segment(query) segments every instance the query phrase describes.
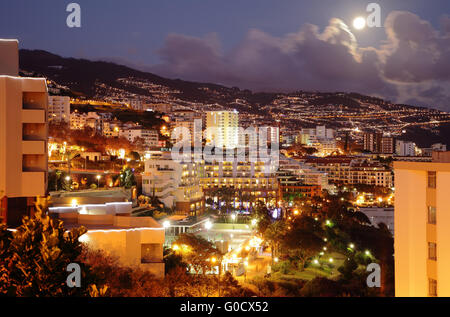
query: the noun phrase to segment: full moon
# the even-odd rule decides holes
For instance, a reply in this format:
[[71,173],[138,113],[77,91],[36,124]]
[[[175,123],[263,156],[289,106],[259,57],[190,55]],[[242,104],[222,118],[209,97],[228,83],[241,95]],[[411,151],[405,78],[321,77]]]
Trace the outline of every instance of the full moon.
[[358,17],[353,20],[353,27],[358,30],[362,30],[365,26],[366,24],[366,20],[362,17]]

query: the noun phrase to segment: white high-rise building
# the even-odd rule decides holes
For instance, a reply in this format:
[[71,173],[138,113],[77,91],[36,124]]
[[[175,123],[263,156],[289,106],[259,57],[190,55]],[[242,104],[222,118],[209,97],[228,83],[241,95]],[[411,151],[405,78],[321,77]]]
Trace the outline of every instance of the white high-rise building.
[[415,151],[416,145],[414,142],[409,142],[398,140],[396,142],[396,154],[399,156],[415,156],[416,154],[416,149]]
[[236,148],[239,143],[239,114],[236,110],[234,111],[212,111],[206,113],[206,127],[207,131],[206,135],[207,141],[214,142],[215,146],[217,147]]

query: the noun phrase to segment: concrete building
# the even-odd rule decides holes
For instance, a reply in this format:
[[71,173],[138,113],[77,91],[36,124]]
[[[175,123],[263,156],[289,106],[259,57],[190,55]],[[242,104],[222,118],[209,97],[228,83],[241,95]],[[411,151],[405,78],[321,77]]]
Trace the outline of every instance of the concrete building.
[[433,162],[394,162],[395,176],[395,234],[394,238],[395,258],[395,288],[396,296],[415,296],[419,297],[434,296],[446,297],[450,296],[450,241],[448,230],[450,223],[450,214],[448,210],[450,203],[449,187],[450,183],[450,152],[440,152],[440,157],[435,157]]
[[136,141],[137,138],[140,138],[144,140],[144,144],[148,147],[158,147],[158,145],[159,135],[157,130],[147,129],[145,129],[141,127],[133,127],[135,128],[124,129],[126,130],[121,130],[119,134],[120,137],[124,137],[129,140],[128,141],[132,142],[132,143]]
[[228,188],[234,190],[235,196],[232,202],[237,208],[242,201],[244,208],[248,208],[250,202],[254,203],[258,200],[267,203],[278,200],[278,184],[276,174],[274,167],[261,161],[252,162],[248,161],[240,161],[236,158],[230,161],[228,157],[222,162],[205,162],[205,175],[201,180],[201,184],[206,198],[212,198],[217,204],[219,201],[219,197],[217,197],[217,190],[223,188]]
[[208,142],[214,142],[215,146],[218,147],[234,148],[238,147],[239,143],[239,113],[236,111],[212,111],[206,113],[206,137]]
[[63,221],[66,229],[83,226],[87,229],[87,232],[79,238],[81,242],[87,244],[90,248],[103,250],[107,254],[118,258],[120,264],[126,266],[137,266],[152,273],[159,278],[164,278],[163,246],[165,239],[165,231],[163,227],[151,217],[135,217],[131,216],[131,202],[110,202],[112,203],[81,205],[77,205],[50,207],[49,214]]
[[316,168],[319,171],[327,173],[329,182],[344,184],[362,184],[386,187],[392,187],[393,183],[393,179],[391,170],[385,167],[380,164],[363,161],[350,157],[327,157],[325,158],[312,158],[304,160],[306,164]]
[[70,123],[70,97],[66,96],[48,96],[48,122],[63,122]]
[[380,152],[381,144],[381,140],[383,135],[382,133],[368,132],[363,134],[363,148],[365,151],[369,151],[373,153],[378,153]]
[[203,192],[200,184],[200,180],[203,176],[205,166],[201,163],[183,162],[177,162],[173,161],[169,152],[161,152],[160,155],[156,154],[151,157],[145,163],[145,171],[142,177],[142,190],[143,194],[151,197],[156,196],[167,208],[175,208],[175,214],[191,216],[201,215],[204,211],[205,204]]
[[380,147],[380,153],[385,154],[393,154],[395,150],[395,147],[394,138],[390,136],[384,136],[381,138]]
[[1,220],[11,226],[19,225],[23,215],[30,215],[34,209],[34,201],[36,196],[45,196],[47,187],[47,138],[48,132],[47,109],[48,99],[46,82],[45,78],[28,78],[18,77],[18,42],[14,40],[0,40],[0,204]]
[[401,156],[415,156],[416,154],[416,145],[414,142],[410,142],[398,140],[396,142],[396,155]]

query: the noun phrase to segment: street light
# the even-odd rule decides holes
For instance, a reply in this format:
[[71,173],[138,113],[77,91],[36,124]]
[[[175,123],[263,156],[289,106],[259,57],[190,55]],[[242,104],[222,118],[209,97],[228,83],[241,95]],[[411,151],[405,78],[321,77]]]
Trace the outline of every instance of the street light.
[[212,225],[211,220],[210,222],[209,220],[205,222],[205,228],[206,230],[210,230],[212,227]]
[[170,221],[167,220],[163,222],[163,227],[166,229],[170,227]]
[[98,182],[97,187],[98,189],[99,187],[99,181],[101,177],[101,175],[98,175],[96,176],[97,180],[97,184]]

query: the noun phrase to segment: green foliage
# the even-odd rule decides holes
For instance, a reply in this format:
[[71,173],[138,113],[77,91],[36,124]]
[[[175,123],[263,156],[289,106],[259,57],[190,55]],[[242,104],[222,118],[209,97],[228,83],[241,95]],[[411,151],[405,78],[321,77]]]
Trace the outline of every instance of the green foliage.
[[66,232],[61,221],[53,219],[39,211],[31,218],[25,217],[21,226],[13,233],[7,231],[5,226],[0,227],[0,274],[1,278],[0,289],[0,294],[12,296],[56,296],[89,295],[89,285],[94,281],[94,277],[89,274],[89,269],[81,263],[82,271],[82,279],[83,283],[81,288],[69,288],[66,284],[68,273],[66,269],[69,263],[77,263],[83,247],[77,239],[87,231],[83,228],[79,228]]
[[348,280],[349,280],[352,278],[354,271],[358,268],[358,264],[357,263],[353,257],[351,257],[346,259],[343,265],[338,268],[338,270],[342,275],[343,279]]
[[213,265],[210,260],[212,257],[216,257],[218,262],[222,255],[219,250],[216,249],[215,245],[211,242],[201,237],[197,236],[193,234],[182,234],[175,240],[173,244],[178,246],[179,254],[181,254],[184,261],[198,274],[204,274],[211,269]]
[[133,170],[129,167],[124,167],[123,171],[121,172],[119,176],[120,186],[128,189],[136,185],[136,181]]
[[299,267],[302,271],[307,261],[321,250],[324,244],[323,239],[323,231],[318,223],[313,218],[306,216],[299,217],[296,217],[290,225],[291,229],[286,231],[286,233],[282,239],[282,249],[285,254],[294,259],[299,259]]

